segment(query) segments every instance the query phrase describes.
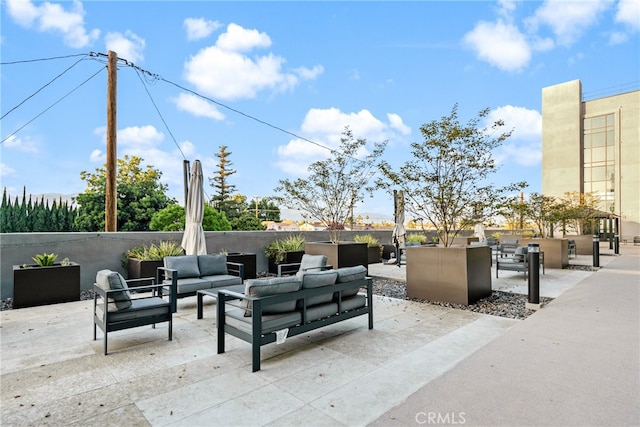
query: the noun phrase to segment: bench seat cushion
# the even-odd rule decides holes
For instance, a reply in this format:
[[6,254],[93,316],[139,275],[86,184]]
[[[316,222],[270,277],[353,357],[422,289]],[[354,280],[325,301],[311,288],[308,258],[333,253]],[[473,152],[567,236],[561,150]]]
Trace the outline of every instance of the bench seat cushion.
[[198,265],[198,259],[196,255],[186,255],[182,256],[168,256],[164,258],[164,267],[167,268],[177,270],[177,279],[199,277],[200,273]]
[[209,282],[211,288],[217,288],[221,287],[238,285],[242,284],[242,279],[238,276],[231,275],[227,274],[217,274],[219,275],[207,276],[202,276],[201,279]]
[[[365,278],[367,273],[367,268],[361,265],[357,266],[339,268],[337,271],[337,278],[336,283],[342,283],[357,280],[361,280]],[[342,292],[343,297],[350,296],[357,294],[359,290],[358,288],[354,288]]]
[[[319,271],[305,272],[299,276],[302,280],[302,289],[308,289],[326,287],[336,284],[337,274],[336,270],[327,270],[325,271]],[[333,291],[328,287],[328,292],[325,294],[307,298],[307,307],[319,304],[327,303],[333,301]]]
[[[194,293],[198,290],[211,288],[211,281],[196,277],[190,278],[177,279],[177,295]],[[167,281],[163,282],[167,284]]]
[[[275,314],[265,315],[262,316],[262,334],[265,334],[298,325],[302,322],[302,317],[300,311],[291,311],[291,312]],[[251,334],[252,330],[251,317],[245,317],[245,310],[237,309],[227,310],[226,314],[225,323],[230,326],[234,327],[246,333]]]
[[[301,281],[294,276],[288,276],[284,277],[279,277],[268,279],[256,279],[248,280],[245,284],[245,295],[256,297],[262,297],[286,293],[295,292],[301,289]],[[293,300],[267,306],[263,306],[263,314],[273,314],[291,312],[296,309],[297,301]],[[242,304],[249,309],[245,311],[245,316],[251,316],[251,302],[243,299]]]
[[122,292],[115,292],[110,295],[109,300],[108,311],[112,312],[115,311],[129,308],[131,305],[131,296],[125,279],[117,272],[106,270],[101,270],[96,273],[96,284],[101,288],[105,290],[117,290],[122,289]]
[[199,272],[200,277],[208,276],[221,275],[228,275],[227,264],[226,265],[227,259],[226,255],[222,254],[213,254],[211,255],[197,255],[197,261]]
[[[121,309],[115,312],[109,312],[109,321],[112,322],[125,321],[157,315],[162,315],[167,314],[170,309],[170,305],[168,301],[158,297],[146,298],[132,299],[130,307],[126,309]],[[103,304],[98,304],[96,307],[96,315],[98,318],[102,318],[104,309]]]
[[342,301],[342,312],[346,311],[353,310],[357,308],[364,307],[366,304],[366,296],[358,294],[344,299]]

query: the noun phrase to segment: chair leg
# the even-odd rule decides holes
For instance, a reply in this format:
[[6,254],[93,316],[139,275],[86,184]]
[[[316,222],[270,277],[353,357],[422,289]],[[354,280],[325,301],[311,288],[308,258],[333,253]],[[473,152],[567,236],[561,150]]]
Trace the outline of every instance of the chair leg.
[[104,355],[107,355],[107,333],[105,329],[104,334]]
[[93,340],[95,341],[97,339],[96,328],[95,320],[94,319],[93,328]]
[[172,341],[172,318],[170,318],[168,328],[168,340],[171,341]]

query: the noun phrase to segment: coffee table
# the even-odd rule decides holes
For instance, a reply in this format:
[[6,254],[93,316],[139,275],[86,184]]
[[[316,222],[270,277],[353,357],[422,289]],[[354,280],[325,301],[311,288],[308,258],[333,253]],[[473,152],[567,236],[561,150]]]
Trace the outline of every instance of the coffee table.
[[203,289],[197,291],[197,319],[203,319],[203,296],[209,296],[217,300],[218,295],[218,291],[222,289],[240,293],[244,293],[245,285],[235,285],[231,286],[209,289]]

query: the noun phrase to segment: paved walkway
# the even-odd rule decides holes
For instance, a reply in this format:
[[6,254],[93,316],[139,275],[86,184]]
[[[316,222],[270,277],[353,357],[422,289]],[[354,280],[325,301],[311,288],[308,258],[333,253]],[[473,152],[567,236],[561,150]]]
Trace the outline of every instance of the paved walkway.
[[[640,250],[625,248],[621,257],[603,257],[603,268],[596,272],[549,270],[542,280],[542,296],[545,282],[552,281],[567,288],[549,305],[523,321],[377,296],[374,306],[374,330],[367,330],[365,318],[355,319],[287,340],[284,344],[263,347],[261,372],[251,373],[251,351],[248,344],[229,337],[227,354],[216,355],[215,303],[208,299],[204,319],[196,320],[195,297],[181,300],[174,324],[174,341],[166,341],[166,324],[154,329],[146,327],[112,333],[109,356],[102,356],[102,341],[92,341],[90,301],[86,301],[0,312],[1,426],[49,425],[258,426],[312,425],[327,426],[428,424],[431,420],[470,425],[637,425],[640,414],[638,406],[638,289]],[[509,272],[493,283],[495,287],[523,286],[522,276]]]
[[623,256],[603,258],[607,265],[569,289],[543,309],[521,322],[441,376],[422,388],[371,424],[375,426],[438,424],[544,426],[640,426],[640,319],[639,315],[640,291],[640,251],[622,248]]

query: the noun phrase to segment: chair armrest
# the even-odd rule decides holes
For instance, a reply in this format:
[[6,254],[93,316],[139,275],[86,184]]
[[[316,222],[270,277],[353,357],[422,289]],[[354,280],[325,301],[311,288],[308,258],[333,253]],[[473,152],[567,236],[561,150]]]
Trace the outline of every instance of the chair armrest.
[[228,272],[233,275],[240,277],[243,282],[244,280],[244,275],[245,277],[244,268],[244,264],[240,263],[226,261]]
[[301,263],[286,263],[282,264],[277,264],[277,276],[280,277],[285,273],[295,273],[300,270]]
[[[157,267],[156,278],[159,296],[162,297],[163,295],[163,291],[166,286],[170,286],[170,300],[172,312],[175,313],[177,310],[177,270],[164,267]],[[169,283],[165,282],[169,280]]]

